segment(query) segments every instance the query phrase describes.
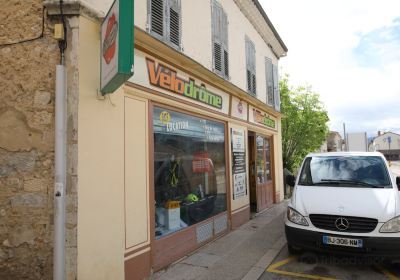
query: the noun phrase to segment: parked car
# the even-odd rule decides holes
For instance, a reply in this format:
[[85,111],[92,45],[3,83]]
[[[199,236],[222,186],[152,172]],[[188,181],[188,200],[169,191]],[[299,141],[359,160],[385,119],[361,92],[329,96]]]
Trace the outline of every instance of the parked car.
[[395,178],[390,171],[387,163],[382,153],[362,152],[338,152],[334,153],[308,154],[304,160],[297,179],[289,175],[286,179],[289,185],[294,187],[293,194],[289,203],[285,220],[285,229],[289,252],[296,253],[302,250],[313,250],[387,257],[394,259],[400,259],[400,177]]

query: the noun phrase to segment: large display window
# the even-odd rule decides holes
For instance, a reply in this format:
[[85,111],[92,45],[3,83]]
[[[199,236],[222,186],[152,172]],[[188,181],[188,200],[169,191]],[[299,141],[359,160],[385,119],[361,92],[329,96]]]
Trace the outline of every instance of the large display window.
[[202,221],[224,211],[227,209],[226,190],[225,143],[225,124],[159,107],[154,107],[153,116],[154,144],[154,176],[155,198],[155,231],[156,239]]

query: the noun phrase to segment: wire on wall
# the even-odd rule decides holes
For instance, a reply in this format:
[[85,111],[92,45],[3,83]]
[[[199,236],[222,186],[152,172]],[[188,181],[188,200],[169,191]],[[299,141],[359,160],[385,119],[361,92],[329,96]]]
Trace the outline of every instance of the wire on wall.
[[15,45],[18,44],[22,43],[29,42],[42,38],[44,36],[44,32],[45,16],[45,7],[43,7],[42,16],[42,29],[40,35],[37,36],[32,38],[20,40],[21,41],[6,43],[0,44],[0,47],[7,46]]

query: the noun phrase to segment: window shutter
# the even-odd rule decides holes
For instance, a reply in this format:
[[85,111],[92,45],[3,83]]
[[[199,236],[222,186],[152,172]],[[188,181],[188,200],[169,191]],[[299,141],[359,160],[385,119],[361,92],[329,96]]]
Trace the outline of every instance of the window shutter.
[[150,2],[149,10],[150,16],[150,32],[158,38],[161,39],[165,38],[164,37],[165,31],[165,27],[164,6],[164,1],[166,0],[149,0]]
[[212,3],[212,24],[213,54],[214,70],[217,74],[222,75],[222,64],[223,62],[222,57],[223,49],[222,51],[221,34],[220,19],[221,13],[221,9],[219,5],[214,1]]
[[265,69],[266,73],[266,80],[267,98],[267,104],[271,106],[275,106],[274,93],[273,77],[273,73],[272,60],[268,58],[266,58],[266,65]]
[[280,99],[279,84],[278,67],[274,65],[273,66],[273,78],[274,90],[275,106],[275,110],[280,111]]
[[228,23],[227,20],[227,16],[222,7],[219,3],[214,0],[212,2],[212,37],[213,67],[214,71],[221,76],[225,77],[229,77],[229,68],[228,45],[228,32],[227,27]]
[[254,95],[256,95],[256,86],[255,55],[255,48],[253,42],[246,36],[245,40],[246,58],[246,64],[247,82],[248,92]]
[[168,17],[167,18],[168,30],[167,41],[171,43],[177,47],[180,47],[181,39],[181,4],[180,0],[168,0],[167,13]]
[[229,61],[228,42],[228,22],[227,15],[223,10],[221,7],[221,35],[223,50],[223,59],[224,73],[223,73],[226,78],[229,78]]

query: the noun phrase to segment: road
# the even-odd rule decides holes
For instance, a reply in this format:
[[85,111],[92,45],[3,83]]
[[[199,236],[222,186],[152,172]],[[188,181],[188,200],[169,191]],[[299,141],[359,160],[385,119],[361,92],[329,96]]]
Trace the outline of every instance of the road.
[[[400,280],[400,263],[389,264],[381,260],[349,257],[341,257],[324,254],[315,254],[308,252],[295,256],[289,254],[286,245],[271,264],[259,279],[316,279],[325,280],[342,279],[346,280],[367,279],[375,280],[386,279],[394,280],[396,279]],[[395,176],[400,176],[400,161],[391,163],[391,170]]]

